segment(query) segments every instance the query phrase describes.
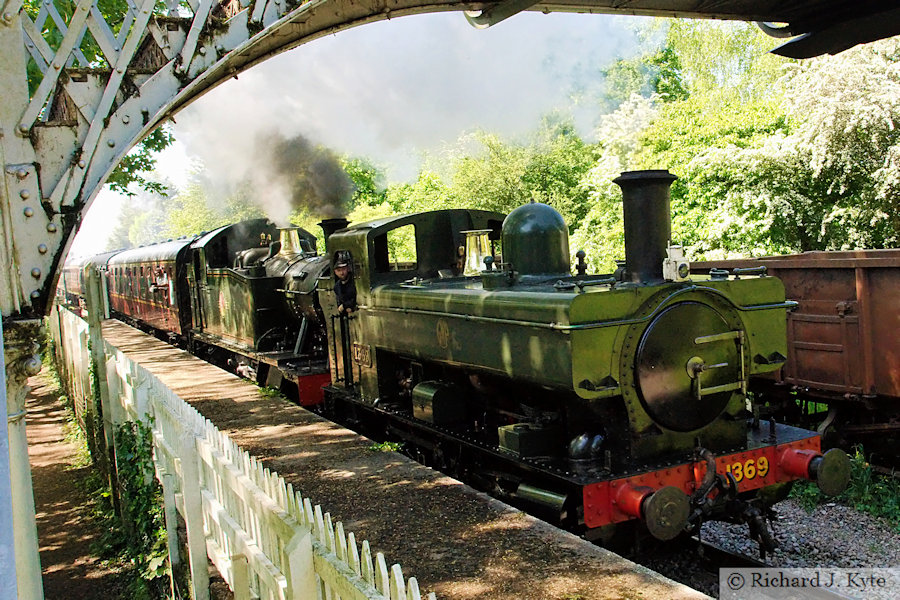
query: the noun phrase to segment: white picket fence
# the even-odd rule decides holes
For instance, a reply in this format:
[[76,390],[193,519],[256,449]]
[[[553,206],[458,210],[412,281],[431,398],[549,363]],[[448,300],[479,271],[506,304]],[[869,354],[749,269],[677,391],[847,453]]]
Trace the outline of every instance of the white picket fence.
[[[333,524],[330,515],[252,457],[149,372],[104,341],[105,371],[113,422],[139,420],[152,426],[156,475],[163,486],[171,563],[180,564],[176,511],[183,517],[187,532],[187,548],[195,600],[208,598],[207,555],[231,588],[236,600],[255,598],[266,600],[420,600],[422,596],[415,578],[405,579],[399,564],[389,568],[382,553],[373,555],[367,540],[358,545],[353,533],[345,533],[342,523]],[[65,309],[59,309],[58,327],[51,327],[64,356],[70,379],[79,379],[78,388],[84,388],[84,371],[90,363],[86,341],[89,324]],[[80,389],[76,393],[90,393],[90,389]]]

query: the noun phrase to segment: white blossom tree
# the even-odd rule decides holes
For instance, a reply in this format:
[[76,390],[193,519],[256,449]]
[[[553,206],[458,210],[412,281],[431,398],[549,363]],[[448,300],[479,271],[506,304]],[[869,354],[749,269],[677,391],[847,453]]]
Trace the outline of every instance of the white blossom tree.
[[790,125],[783,131],[757,140],[752,146],[712,148],[694,158],[687,167],[691,183],[719,196],[724,200],[717,215],[718,228],[713,232],[713,245],[749,253],[887,247],[896,246],[900,240],[900,123],[900,37],[853,48],[838,55],[804,61],[793,66],[780,83],[784,92],[784,109]]

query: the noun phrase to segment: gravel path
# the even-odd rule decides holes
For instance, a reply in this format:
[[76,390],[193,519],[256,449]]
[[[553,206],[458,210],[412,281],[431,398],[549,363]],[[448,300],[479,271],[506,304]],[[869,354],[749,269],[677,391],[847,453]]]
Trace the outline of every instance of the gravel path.
[[[885,521],[841,504],[830,503],[816,507],[812,512],[808,512],[792,499],[776,505],[777,519],[770,525],[778,544],[776,551],[766,557],[766,562],[773,566],[788,568],[829,567],[849,568],[858,567],[884,568],[900,566],[900,533]],[[718,574],[707,571],[696,556],[661,554],[638,562],[675,580],[718,598]],[[748,537],[747,527],[718,522],[705,523],[702,529],[703,539],[729,551],[754,557],[758,556],[758,544]]]

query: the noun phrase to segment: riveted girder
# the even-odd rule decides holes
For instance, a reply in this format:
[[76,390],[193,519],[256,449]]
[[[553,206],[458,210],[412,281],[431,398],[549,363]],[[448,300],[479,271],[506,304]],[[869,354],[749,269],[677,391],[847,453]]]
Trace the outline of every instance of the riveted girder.
[[[0,158],[4,171],[0,203],[4,236],[0,257],[4,265],[0,301],[3,315],[29,317],[46,312],[58,271],[82,215],[116,165],[134,145],[187,104],[221,82],[274,55],[321,36],[369,22],[418,13],[463,10],[475,26],[486,27],[521,10],[566,11],[747,19],[788,22],[787,26],[767,29],[781,36],[802,34],[800,49],[834,48],[835,23],[864,21],[880,25],[865,35],[890,35],[883,23],[896,23],[897,9],[878,8],[878,3],[843,0],[804,0],[787,4],[776,0],[578,0],[474,2],[439,0],[250,0],[165,0],[121,0],[127,9],[119,15],[103,15],[95,0],[79,0],[57,5],[58,0],[0,0]],[[810,43],[809,35],[822,33]]]

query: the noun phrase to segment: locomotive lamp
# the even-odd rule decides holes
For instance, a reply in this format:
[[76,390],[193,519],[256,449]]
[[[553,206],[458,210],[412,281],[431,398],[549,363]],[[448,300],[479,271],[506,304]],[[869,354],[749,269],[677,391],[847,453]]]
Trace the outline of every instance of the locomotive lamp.
[[690,266],[684,255],[684,251],[681,245],[671,245],[666,248],[667,256],[662,265],[663,277],[666,281],[673,281],[678,282],[687,280],[690,275]]
[[467,276],[475,276],[480,274],[485,263],[485,258],[493,255],[489,235],[492,230],[488,229],[480,229],[478,230],[466,230],[459,232],[465,235],[465,259],[463,275]]

